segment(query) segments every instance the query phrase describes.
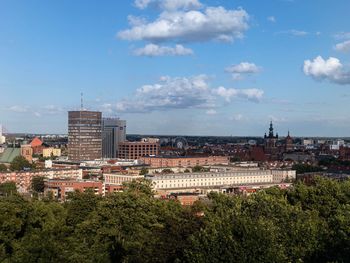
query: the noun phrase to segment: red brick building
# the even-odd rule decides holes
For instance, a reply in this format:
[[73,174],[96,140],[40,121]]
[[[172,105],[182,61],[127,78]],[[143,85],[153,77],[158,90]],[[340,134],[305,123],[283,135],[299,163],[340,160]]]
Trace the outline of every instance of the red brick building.
[[103,183],[102,181],[96,181],[76,180],[48,180],[45,184],[45,193],[46,195],[50,193],[51,192],[56,199],[64,201],[67,198],[68,194],[77,191],[83,192],[89,189],[91,189],[96,195],[100,195],[104,194]]
[[139,158],[140,161],[147,165],[149,165],[154,168],[171,167],[186,167],[203,166],[207,165],[228,164],[229,162],[229,157],[225,156],[219,156],[197,157],[177,157],[179,156],[171,157],[157,157],[159,156],[154,157],[150,156],[152,157],[143,157]]
[[140,142],[123,142],[119,144],[118,158],[123,159],[137,159],[144,156],[155,156],[159,154],[159,149],[160,147],[159,142],[155,141],[142,141]]

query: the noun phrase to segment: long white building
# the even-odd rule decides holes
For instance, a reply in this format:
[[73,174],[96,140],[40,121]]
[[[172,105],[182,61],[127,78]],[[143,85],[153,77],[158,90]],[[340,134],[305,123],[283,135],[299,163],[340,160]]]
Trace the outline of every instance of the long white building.
[[175,174],[170,174],[151,176],[146,177],[151,180],[156,191],[183,190],[214,189],[244,185],[277,184],[289,180],[293,180],[297,177],[295,171],[289,170],[244,170],[240,171],[218,172],[191,173]]

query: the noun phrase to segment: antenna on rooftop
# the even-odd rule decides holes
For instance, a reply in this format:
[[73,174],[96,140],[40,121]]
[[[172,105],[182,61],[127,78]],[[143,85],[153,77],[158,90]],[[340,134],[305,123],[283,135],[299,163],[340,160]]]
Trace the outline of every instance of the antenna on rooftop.
[[81,112],[84,108],[83,107],[83,94],[81,91]]

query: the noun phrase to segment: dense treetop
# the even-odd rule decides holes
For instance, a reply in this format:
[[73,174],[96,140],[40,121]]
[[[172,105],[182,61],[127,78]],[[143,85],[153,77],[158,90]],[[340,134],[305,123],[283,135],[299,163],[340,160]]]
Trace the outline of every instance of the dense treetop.
[[73,193],[65,204],[48,199],[38,200],[26,200],[14,193],[11,184],[3,188],[7,194],[0,197],[0,262],[7,262],[349,262],[350,254],[350,181],[339,182],[318,178],[311,187],[298,182],[293,189],[285,190],[272,188],[247,197],[211,193],[206,200],[198,202],[193,207],[182,207],[178,202],[155,199],[147,182],[132,182],[124,192],[112,194],[105,197],[96,196],[93,192]]

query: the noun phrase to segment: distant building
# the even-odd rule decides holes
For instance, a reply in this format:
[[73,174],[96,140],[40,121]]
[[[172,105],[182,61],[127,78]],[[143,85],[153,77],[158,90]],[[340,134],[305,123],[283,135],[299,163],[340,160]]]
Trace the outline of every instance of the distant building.
[[33,154],[37,155],[41,155],[43,152],[44,146],[42,141],[37,137],[35,137],[30,143],[30,145],[33,150]]
[[61,149],[57,148],[50,147],[48,148],[44,148],[43,151],[43,157],[47,158],[50,157],[57,157],[61,156]]
[[5,148],[2,154],[0,154],[0,163],[11,163],[14,159],[16,157],[21,155],[21,149],[19,148]]
[[137,159],[141,157],[148,156],[155,156],[159,154],[159,150],[160,146],[159,141],[156,140],[152,138],[153,139],[143,139],[139,142],[123,142],[119,144],[119,147],[118,158],[123,159]]
[[293,150],[293,139],[290,135],[290,133],[288,130],[288,134],[285,140],[285,151],[288,152],[289,152]]
[[24,144],[26,145],[21,145],[21,156],[24,157],[27,161],[31,163],[33,159],[32,157],[33,153],[33,150],[30,144]]
[[53,179],[55,180],[47,180],[45,183],[45,189],[44,191],[46,195],[50,193],[52,193],[55,198],[62,201],[66,200],[67,197],[69,193],[72,193],[76,191],[84,192],[87,190],[91,190],[97,195],[102,195],[104,192],[103,186],[103,182],[101,181],[76,180],[57,180]]
[[7,137],[3,136],[2,126],[0,123],[0,145],[5,143],[6,142],[6,138]]
[[277,132],[275,136],[274,131],[272,120],[270,123],[269,134],[264,136],[265,148],[265,152],[269,154],[273,154],[276,153],[277,149],[278,133],[277,135]]
[[119,144],[126,141],[126,122],[125,120],[121,120],[118,118],[103,118],[102,123],[102,157],[105,158],[117,158],[118,156],[118,150]]
[[197,157],[191,157],[169,156],[161,157],[163,156],[149,156],[147,157],[140,157],[139,159],[141,162],[154,168],[167,167],[188,167],[201,166],[221,164],[228,164],[229,162],[229,157],[225,156],[219,156]]
[[82,111],[68,111],[68,156],[69,160],[74,161],[92,160],[101,159],[102,155],[102,138],[101,134],[102,114],[101,112],[80,110]]
[[146,178],[151,180],[153,186],[156,191],[161,192],[200,192],[204,193],[212,191],[224,191],[229,188],[247,185],[268,185],[279,184],[285,181],[294,180],[296,179],[296,172],[291,170],[256,170],[252,171],[248,170],[240,170],[242,171],[219,172],[188,173],[178,174],[166,174],[151,176],[147,176]]
[[49,170],[36,170],[30,171],[10,172],[6,172],[0,173],[0,184],[6,182],[15,182],[17,187],[18,191],[23,193],[29,191],[31,187],[31,184],[33,177],[44,177],[49,179],[58,178],[67,178],[82,179],[82,169],[51,169]]

